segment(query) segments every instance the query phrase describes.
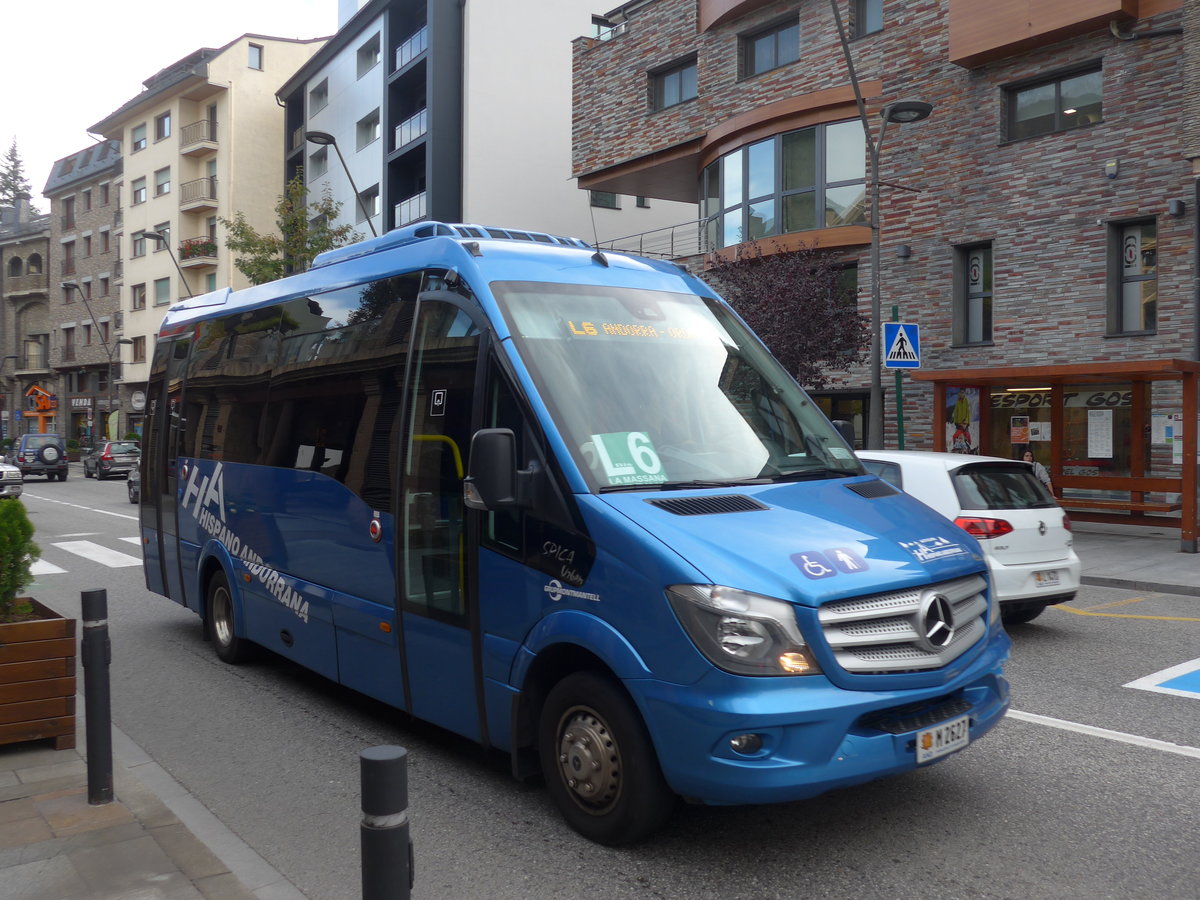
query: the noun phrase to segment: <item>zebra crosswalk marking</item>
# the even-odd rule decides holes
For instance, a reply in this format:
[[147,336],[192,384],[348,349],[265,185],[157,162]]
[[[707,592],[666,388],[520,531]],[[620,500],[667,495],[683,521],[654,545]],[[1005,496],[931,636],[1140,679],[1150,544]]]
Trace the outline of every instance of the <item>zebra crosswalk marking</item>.
[[69,541],[53,543],[52,546],[89,560],[100,563],[111,568],[118,568],[138,566],[142,566],[142,559],[116,551],[90,541]]

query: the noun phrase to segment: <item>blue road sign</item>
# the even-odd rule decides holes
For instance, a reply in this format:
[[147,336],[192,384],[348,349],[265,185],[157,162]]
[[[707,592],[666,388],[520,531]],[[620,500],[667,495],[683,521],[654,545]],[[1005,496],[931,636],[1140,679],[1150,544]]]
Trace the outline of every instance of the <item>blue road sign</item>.
[[884,366],[890,368],[921,368],[919,335],[919,325],[912,323],[894,323],[884,323],[884,339],[883,344]]

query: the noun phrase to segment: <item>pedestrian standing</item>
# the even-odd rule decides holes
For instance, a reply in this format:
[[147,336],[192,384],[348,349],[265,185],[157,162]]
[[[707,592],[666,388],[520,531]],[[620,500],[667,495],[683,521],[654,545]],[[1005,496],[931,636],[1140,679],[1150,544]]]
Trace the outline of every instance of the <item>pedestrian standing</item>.
[[1023,455],[1023,461],[1030,464],[1033,468],[1035,476],[1053,495],[1053,489],[1050,476],[1046,467],[1035,459],[1031,450],[1026,450]]

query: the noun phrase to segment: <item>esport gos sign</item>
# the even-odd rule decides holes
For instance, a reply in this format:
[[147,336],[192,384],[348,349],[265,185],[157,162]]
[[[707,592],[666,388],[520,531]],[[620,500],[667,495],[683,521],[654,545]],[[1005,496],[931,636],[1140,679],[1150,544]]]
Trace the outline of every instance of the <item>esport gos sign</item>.
[[[1101,409],[1129,408],[1132,404],[1132,390],[1112,387],[1091,389],[1083,391],[1066,391],[1062,394],[1064,407]],[[996,409],[1021,408],[1031,409],[1052,406],[1052,393],[1048,391],[1007,391],[991,394],[991,408]]]

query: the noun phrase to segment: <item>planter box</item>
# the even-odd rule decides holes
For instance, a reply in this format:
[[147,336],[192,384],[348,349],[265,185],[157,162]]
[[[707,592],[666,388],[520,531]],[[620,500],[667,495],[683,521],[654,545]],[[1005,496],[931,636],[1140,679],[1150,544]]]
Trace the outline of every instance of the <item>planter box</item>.
[[64,618],[32,599],[32,605],[41,618],[30,621],[0,624],[0,744],[5,744],[51,738],[55,739],[55,750],[75,747],[76,641],[76,620]]

